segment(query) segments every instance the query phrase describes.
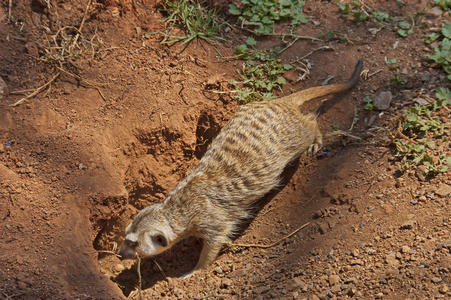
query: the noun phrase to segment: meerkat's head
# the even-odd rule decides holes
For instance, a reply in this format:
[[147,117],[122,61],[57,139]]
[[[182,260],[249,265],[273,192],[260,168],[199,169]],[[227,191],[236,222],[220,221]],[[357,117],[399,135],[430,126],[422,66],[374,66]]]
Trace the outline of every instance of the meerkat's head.
[[126,227],[125,234],[126,235],[124,243],[118,252],[118,254],[122,256],[123,259],[131,259],[136,258],[137,253],[140,257],[153,256],[163,252],[171,247],[174,243],[175,235],[167,220],[161,211],[162,205],[159,203],[147,207],[138,213],[132,222]]

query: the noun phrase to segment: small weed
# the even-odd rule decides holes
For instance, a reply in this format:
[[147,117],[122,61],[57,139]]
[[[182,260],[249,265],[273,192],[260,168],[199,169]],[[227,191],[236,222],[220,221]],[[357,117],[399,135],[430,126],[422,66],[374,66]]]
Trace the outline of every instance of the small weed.
[[[412,25],[405,21],[408,19],[404,17],[391,17],[388,13],[377,11],[367,5],[362,1],[354,0],[350,2],[343,2],[337,1],[337,5],[343,14],[343,19],[358,23],[370,21],[384,28],[388,28],[396,31],[400,37],[406,37],[411,34],[413,34]],[[398,5],[401,7],[405,5],[401,2],[403,1],[398,1]]]
[[341,137],[341,142],[343,146],[346,146],[349,141],[349,137],[351,137],[356,138],[350,135],[350,134],[359,120],[360,119],[358,116],[359,111],[357,108],[354,113],[354,115],[352,123],[349,129],[345,131],[341,130],[339,125],[330,125],[330,130],[332,134],[335,133],[340,133]]
[[443,11],[449,11],[451,8],[451,0],[434,0],[434,1],[436,5],[441,7]]
[[271,100],[277,98],[272,92],[275,88],[280,90],[287,80],[281,75],[288,70],[292,69],[292,65],[285,65],[281,64],[281,60],[274,57],[279,53],[278,48],[260,51],[254,48],[256,42],[254,38],[251,37],[246,40],[246,44],[243,44],[237,47],[234,54],[245,60],[243,68],[240,72],[242,79],[241,83],[232,79],[230,83],[237,92],[236,98],[241,102],[246,103],[258,100]]
[[429,38],[423,39],[426,43],[434,41],[439,39],[443,37],[439,47],[434,49],[434,54],[430,55],[426,55],[426,57],[434,61],[442,67],[444,71],[448,74],[448,79],[451,79],[451,23],[447,22],[441,29],[440,34],[429,35]]
[[242,25],[249,26],[253,26],[255,34],[265,34],[272,33],[274,30],[275,22],[283,20],[291,20],[290,24],[294,27],[299,24],[303,24],[307,23],[308,19],[303,13],[302,9],[306,1],[278,0],[242,0],[237,3],[229,4],[229,13],[238,17],[242,21]]
[[384,61],[389,68],[389,69],[394,71],[391,78],[389,79],[393,82],[399,83],[403,85],[404,85],[408,82],[402,78],[399,73],[400,66],[395,64],[398,62],[397,61],[396,57],[391,59]]
[[[219,39],[217,32],[226,22],[218,22],[218,9],[209,9],[204,7],[205,2],[199,2],[195,0],[183,0],[179,1],[175,0],[173,1],[167,1],[163,3],[163,9],[169,16],[164,21],[167,28],[166,32],[159,32],[165,35],[165,38],[162,43],[165,44],[174,43],[182,41],[182,45],[189,42],[196,38],[200,38],[212,44],[214,38]],[[175,28],[175,26],[185,31],[186,35],[181,36],[172,34]]]
[[365,110],[369,110],[372,111],[373,109],[373,100],[370,96],[366,96],[363,100],[366,104],[364,108]]
[[[419,165],[423,165],[426,174],[433,175],[442,172],[447,172],[451,165],[451,154],[449,150],[449,126],[440,119],[437,112],[442,108],[449,110],[448,106],[451,104],[451,91],[442,87],[440,92],[436,94],[438,100],[431,104],[426,106],[421,106],[417,105],[405,111],[404,119],[399,130],[401,134],[397,134],[402,138],[394,141],[396,149],[395,156],[401,159],[399,166],[400,170],[406,170],[411,168],[415,168]],[[444,144],[446,146],[439,146]]]

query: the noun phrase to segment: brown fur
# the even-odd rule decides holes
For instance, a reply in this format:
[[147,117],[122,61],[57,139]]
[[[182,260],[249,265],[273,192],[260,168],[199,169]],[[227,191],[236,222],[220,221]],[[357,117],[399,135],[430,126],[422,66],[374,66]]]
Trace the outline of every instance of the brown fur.
[[241,220],[249,218],[257,200],[279,185],[281,173],[289,162],[293,161],[310,148],[315,151],[322,143],[322,137],[314,114],[304,114],[299,107],[307,101],[347,90],[357,83],[362,69],[362,61],[359,61],[351,79],[345,83],[311,88],[268,102],[256,102],[242,106],[223,128],[193,171],[171,191],[163,203],[155,204],[143,209],[126,229],[126,241],[118,253],[131,259],[137,252],[141,255],[155,255],[169,248],[179,240],[192,236],[202,238],[204,243],[200,259],[194,270],[185,277],[211,264],[223,245],[230,242],[230,237],[236,230]]

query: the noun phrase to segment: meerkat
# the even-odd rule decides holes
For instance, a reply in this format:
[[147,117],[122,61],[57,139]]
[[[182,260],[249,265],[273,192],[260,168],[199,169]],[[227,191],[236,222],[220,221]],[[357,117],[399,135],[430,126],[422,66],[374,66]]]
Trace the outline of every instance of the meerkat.
[[231,242],[231,237],[239,230],[240,221],[253,217],[256,202],[280,184],[280,177],[287,164],[295,160],[308,149],[314,154],[322,145],[322,136],[319,130],[315,114],[302,112],[300,106],[307,101],[348,90],[358,82],[364,63],[359,59],[351,78],[345,83],[314,87],[271,101],[255,102],[241,106],[212,142],[210,146],[195,168],[169,193],[164,202],[150,205],[139,212],[125,230],[125,242],[117,253],[124,258],[132,258],[157,255],[168,249],[180,240],[190,237],[197,237],[203,239],[203,246],[198,263],[192,271],[181,278],[186,279],[196,272],[209,266],[215,259],[223,246]]

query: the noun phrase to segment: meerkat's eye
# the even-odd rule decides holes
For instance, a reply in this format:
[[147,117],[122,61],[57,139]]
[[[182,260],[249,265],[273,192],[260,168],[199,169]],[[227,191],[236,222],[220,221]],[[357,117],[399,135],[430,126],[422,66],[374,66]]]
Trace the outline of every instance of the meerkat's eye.
[[157,234],[153,236],[152,237],[152,241],[157,244],[163,247],[167,247],[168,246],[168,242],[165,236],[161,234]]

